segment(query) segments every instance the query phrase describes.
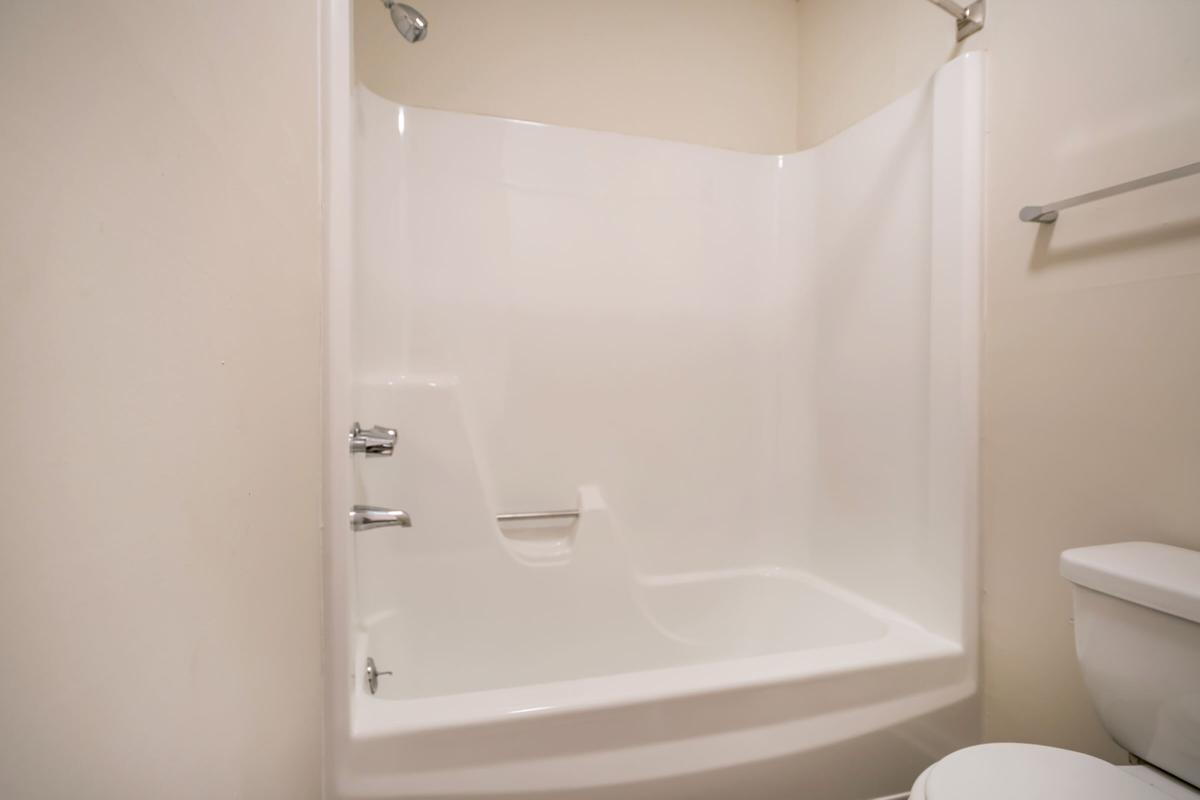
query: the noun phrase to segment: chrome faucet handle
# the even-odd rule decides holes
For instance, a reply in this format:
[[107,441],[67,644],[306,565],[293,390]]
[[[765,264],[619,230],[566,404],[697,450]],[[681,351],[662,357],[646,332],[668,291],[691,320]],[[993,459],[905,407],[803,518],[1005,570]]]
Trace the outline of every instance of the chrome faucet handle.
[[353,530],[358,531],[390,526],[411,527],[411,517],[404,511],[366,505],[354,505],[350,514],[350,523]]
[[397,431],[377,425],[367,429],[362,428],[356,420],[352,426],[349,437],[349,448],[351,453],[363,453],[369,456],[392,456],[397,438]]

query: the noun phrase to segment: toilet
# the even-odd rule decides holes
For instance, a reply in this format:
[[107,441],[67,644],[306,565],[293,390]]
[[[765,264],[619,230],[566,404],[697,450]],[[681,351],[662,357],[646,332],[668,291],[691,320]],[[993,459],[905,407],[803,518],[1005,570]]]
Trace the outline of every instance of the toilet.
[[1200,644],[1200,552],[1148,542],[1131,542],[1066,550],[1059,561],[1062,575],[1073,584],[1076,651],[1088,691],[1109,735],[1140,762],[1137,766],[1119,767],[1089,755],[1052,747],[1014,743],[985,744],[956,751],[925,770],[913,785],[911,800],[1200,800]]

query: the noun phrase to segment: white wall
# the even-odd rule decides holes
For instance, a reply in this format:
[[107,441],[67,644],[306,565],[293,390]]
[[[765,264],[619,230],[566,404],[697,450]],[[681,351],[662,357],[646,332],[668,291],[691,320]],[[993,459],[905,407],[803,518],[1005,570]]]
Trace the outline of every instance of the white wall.
[[378,0],[355,0],[355,38],[358,78],[378,94],[404,104],[678,140],[759,153],[792,151],[795,136],[797,19],[795,0],[608,0],[599,3],[574,0],[424,0],[415,4],[431,22],[428,38],[415,47],[402,40]]
[[316,798],[320,791],[320,224],[317,177],[317,6],[228,2],[97,2],[69,5],[9,1],[0,8],[0,175],[0,609],[0,794],[7,798]]
[[[964,43],[964,49],[989,49],[986,325],[984,333],[983,514],[985,737],[994,740],[1023,740],[1074,748],[1121,759],[1092,711],[1074,659],[1069,589],[1057,572],[1057,555],[1065,547],[1143,538],[1200,549],[1200,314],[1200,179],[1194,178],[1066,212],[1053,228],[1018,222],[1016,211],[1200,159],[1200,60],[1197,47],[1200,6],[1188,0],[989,0],[987,28]],[[820,140],[915,85],[953,49],[953,22],[943,13],[919,0],[801,0],[800,142]]]
[[[781,418],[798,411],[806,420],[809,435],[792,438],[783,429],[776,434],[779,457],[799,459],[806,493],[795,499],[807,509],[804,531],[787,530],[785,536],[803,539],[813,571],[907,615],[948,638],[966,641],[974,654],[977,526],[975,483],[983,156],[982,91],[985,59],[973,53],[937,71],[925,84],[815,148],[784,158],[784,192],[808,194],[797,217],[780,216],[781,235],[795,237],[797,257],[781,268],[799,277],[792,315],[802,343],[799,375],[786,360],[776,365],[777,380],[797,385],[783,396]],[[812,159],[808,172],[791,173],[805,159]]]
[[[361,106],[356,324],[356,366],[364,383],[456,375],[460,399],[480,471],[491,513],[573,507],[581,484],[600,484],[614,513],[631,527],[629,544],[641,569],[653,572],[755,565],[772,559],[762,526],[776,408],[768,342],[778,298],[774,252],[774,189],[778,171],[775,159],[653,140],[418,109],[406,109],[403,135],[398,132],[397,106],[365,92]],[[383,421],[396,427],[422,427],[416,420]],[[424,515],[443,520],[443,510]]]
[[[392,549],[437,563],[426,575],[492,545],[498,512],[574,508],[581,486],[598,487],[638,573],[676,573],[769,566],[808,568],[958,641],[963,637],[964,584],[973,590],[974,500],[959,477],[975,423],[961,408],[975,388],[978,275],[981,57],[949,66],[926,86],[819,148],[789,156],[755,156],[672,142],[397,106],[365,90],[360,95],[355,325],[357,378],[366,400],[380,414],[382,393],[414,398],[379,422],[399,429],[418,474],[397,475],[397,459],[364,468],[365,502],[401,506],[423,519],[421,537]],[[368,578],[364,614],[395,607],[394,571]],[[621,565],[598,580],[620,591],[629,570]],[[382,562],[373,548],[366,574]]]

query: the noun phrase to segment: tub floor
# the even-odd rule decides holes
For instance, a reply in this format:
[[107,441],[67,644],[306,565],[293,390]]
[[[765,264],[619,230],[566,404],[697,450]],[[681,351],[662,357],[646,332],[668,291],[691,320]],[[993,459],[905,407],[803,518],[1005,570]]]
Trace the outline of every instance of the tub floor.
[[[574,592],[532,592],[525,604],[508,601],[460,608],[443,607],[437,615],[398,612],[376,621],[367,630],[368,650],[381,670],[392,670],[393,676],[382,678],[378,699],[409,699],[459,694],[660,669],[849,644],[883,638],[889,627],[862,604],[798,571],[752,570],[726,573],[644,577],[631,583],[622,603],[611,595],[593,599]],[[590,607],[598,600],[608,608]]]

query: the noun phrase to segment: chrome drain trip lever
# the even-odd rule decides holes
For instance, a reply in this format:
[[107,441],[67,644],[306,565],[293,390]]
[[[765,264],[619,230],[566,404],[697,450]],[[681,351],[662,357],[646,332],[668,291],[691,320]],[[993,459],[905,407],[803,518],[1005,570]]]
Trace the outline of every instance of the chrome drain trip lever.
[[393,675],[392,671],[379,671],[372,657],[366,658],[365,676],[365,680],[369,690],[372,695],[376,694],[378,687],[378,680],[380,676],[389,675]]

